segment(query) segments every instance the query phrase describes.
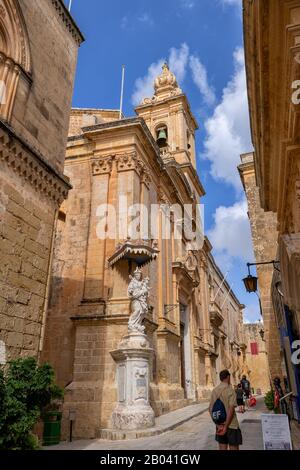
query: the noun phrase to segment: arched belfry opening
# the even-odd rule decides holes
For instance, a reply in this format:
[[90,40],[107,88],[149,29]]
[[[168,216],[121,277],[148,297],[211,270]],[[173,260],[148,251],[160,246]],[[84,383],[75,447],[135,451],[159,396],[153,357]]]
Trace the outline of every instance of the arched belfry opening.
[[168,145],[168,129],[166,125],[165,124],[161,124],[156,127],[156,141],[158,146],[162,149],[167,147]]
[[19,81],[21,76],[26,77],[27,81],[31,74],[31,63],[29,42],[27,30],[23,15],[18,0],[0,0],[0,117],[6,121],[10,121]]

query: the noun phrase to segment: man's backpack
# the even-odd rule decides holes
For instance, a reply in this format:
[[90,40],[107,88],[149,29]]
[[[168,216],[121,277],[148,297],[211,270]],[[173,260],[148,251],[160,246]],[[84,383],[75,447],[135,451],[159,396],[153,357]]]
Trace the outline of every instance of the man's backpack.
[[224,424],[226,422],[227,416],[226,410],[223,402],[222,402],[219,397],[215,402],[212,409],[212,418],[215,424],[218,425]]

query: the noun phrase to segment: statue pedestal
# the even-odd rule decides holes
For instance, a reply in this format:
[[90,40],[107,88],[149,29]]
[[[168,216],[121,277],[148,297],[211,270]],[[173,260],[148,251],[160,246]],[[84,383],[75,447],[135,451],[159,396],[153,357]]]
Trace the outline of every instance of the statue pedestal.
[[110,352],[117,365],[117,374],[118,404],[112,414],[111,421],[113,429],[122,430],[140,430],[153,427],[155,423],[155,419],[154,412],[149,403],[149,390],[150,380],[149,363],[153,350],[149,347],[149,343],[145,334],[136,332],[130,332],[123,337],[117,350]]

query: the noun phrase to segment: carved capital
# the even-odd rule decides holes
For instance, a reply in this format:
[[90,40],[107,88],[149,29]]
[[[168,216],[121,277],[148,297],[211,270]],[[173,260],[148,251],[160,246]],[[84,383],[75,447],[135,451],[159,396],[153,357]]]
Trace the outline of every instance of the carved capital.
[[157,194],[158,204],[163,205],[171,205],[169,200],[164,191],[162,188],[159,188]]
[[150,187],[151,179],[151,178],[148,172],[144,171],[143,172],[141,176],[141,182],[145,184],[148,188]]
[[106,174],[110,174],[112,169],[113,157],[111,156],[107,156],[105,157],[94,158],[91,163],[92,167],[92,172],[93,176],[101,175]]
[[134,170],[135,171],[140,175],[142,174],[145,168],[145,166],[143,162],[139,159],[135,151],[131,153],[126,153],[121,155],[117,155],[116,159],[118,172]]

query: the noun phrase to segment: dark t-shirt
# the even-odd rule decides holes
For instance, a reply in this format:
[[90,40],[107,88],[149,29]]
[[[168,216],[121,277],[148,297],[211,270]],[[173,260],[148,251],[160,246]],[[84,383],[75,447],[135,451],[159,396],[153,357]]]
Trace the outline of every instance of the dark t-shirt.
[[242,388],[238,389],[237,389],[236,393],[237,397],[237,400],[243,400],[243,392]]
[[245,391],[250,391],[250,382],[246,379],[244,379],[241,381],[242,389]]

